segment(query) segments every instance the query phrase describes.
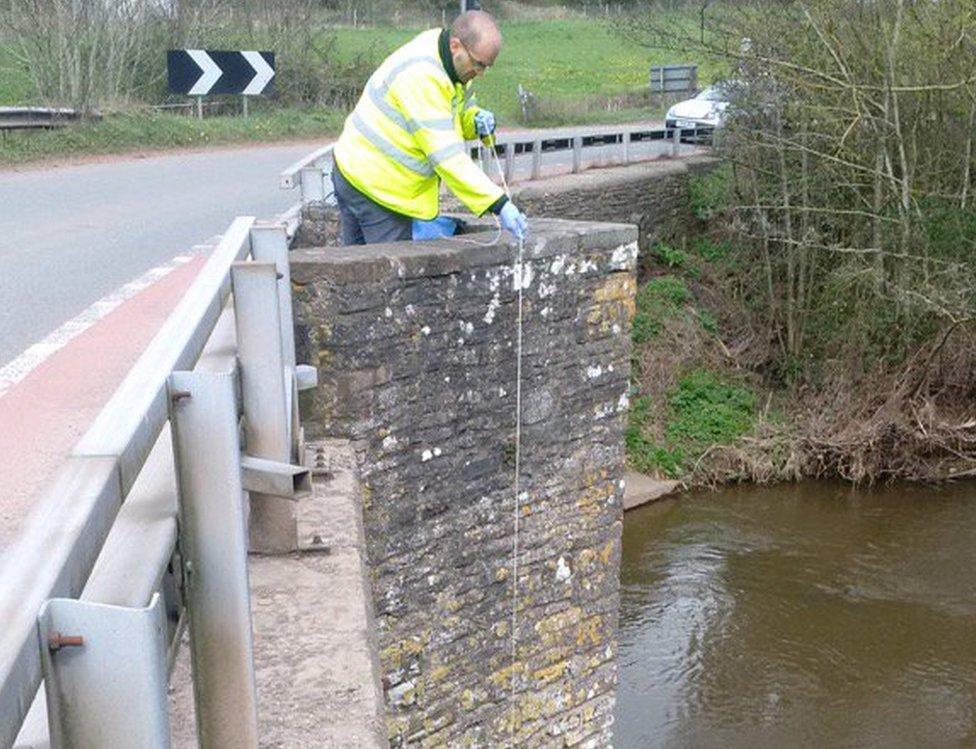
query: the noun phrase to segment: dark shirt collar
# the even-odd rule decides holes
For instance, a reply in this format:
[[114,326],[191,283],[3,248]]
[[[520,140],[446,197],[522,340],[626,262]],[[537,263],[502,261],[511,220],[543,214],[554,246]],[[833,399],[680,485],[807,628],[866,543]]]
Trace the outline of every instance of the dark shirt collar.
[[461,83],[454,66],[449,44],[450,40],[450,31],[445,28],[440,35],[438,44],[441,61],[449,77],[454,84]]

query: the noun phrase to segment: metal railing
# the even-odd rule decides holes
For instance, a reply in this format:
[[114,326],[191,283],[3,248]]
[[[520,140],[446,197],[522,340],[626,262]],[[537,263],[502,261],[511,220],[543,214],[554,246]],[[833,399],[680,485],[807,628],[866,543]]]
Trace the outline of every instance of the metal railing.
[[[168,746],[166,676],[178,649],[183,623],[188,621],[198,735],[202,747],[257,747],[257,730],[246,558],[250,525],[252,550],[284,551],[297,549],[296,499],[307,488],[308,472],[297,465],[303,437],[297,411],[297,390],[314,383],[314,369],[295,366],[287,234],[283,224],[256,224],[253,218],[238,218],[227,229],[192,285],[62,467],[0,563],[0,746],[98,746]],[[250,523],[241,498],[250,492]]]
[[31,129],[47,129],[66,126],[87,119],[99,120],[101,116],[98,112],[85,115],[72,109],[62,108],[22,107],[13,107],[5,106],[0,108],[0,131]]
[[[535,181],[543,176],[547,161],[559,163],[567,152],[571,155],[570,170],[576,174],[597,163],[605,163],[609,155],[617,163],[625,165],[644,158],[638,151],[650,151],[648,158],[681,156],[686,152],[685,145],[696,146],[709,143],[713,128],[680,128],[628,126],[615,129],[603,127],[562,134],[557,132],[544,136],[540,134],[499,134],[494,146],[503,166],[506,181],[510,184],[520,175]],[[328,145],[295,162],[280,174],[280,187],[285,190],[300,186],[302,204],[325,200],[333,193],[326,179],[332,168],[332,145]],[[472,156],[476,156],[480,145],[476,142],[469,142]],[[594,154],[599,148],[603,158],[587,160],[587,156]]]

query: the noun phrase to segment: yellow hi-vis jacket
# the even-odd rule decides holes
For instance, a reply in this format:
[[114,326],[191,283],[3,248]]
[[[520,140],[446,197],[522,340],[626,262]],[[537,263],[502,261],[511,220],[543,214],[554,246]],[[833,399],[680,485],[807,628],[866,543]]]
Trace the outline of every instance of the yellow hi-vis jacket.
[[453,82],[440,53],[440,29],[432,29],[422,33],[390,55],[371,76],[356,107],[346,120],[343,131],[334,148],[335,163],[349,182],[374,201],[398,213],[428,221],[438,214],[440,179],[475,215],[481,215],[502,197],[503,193],[471,159],[464,141],[477,138],[473,117],[479,111],[468,86]]

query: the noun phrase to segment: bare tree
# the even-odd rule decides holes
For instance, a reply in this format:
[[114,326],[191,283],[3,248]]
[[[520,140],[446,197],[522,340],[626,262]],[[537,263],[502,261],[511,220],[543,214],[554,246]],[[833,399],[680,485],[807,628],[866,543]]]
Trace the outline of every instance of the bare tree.
[[[828,473],[865,481],[886,477],[935,479],[976,473],[976,228],[973,200],[976,142],[976,8],[970,0],[754,0],[742,3],[712,3],[704,36],[694,25],[661,23],[649,12],[626,19],[621,31],[642,44],[718,62],[736,82],[730,117],[717,150],[731,166],[732,178],[723,222],[737,249],[733,282],[745,290],[753,329],[767,330],[772,352],[760,365],[764,373],[779,375],[785,383],[794,424],[738,446],[728,455],[743,475],[790,477]],[[780,473],[756,472],[777,450],[792,457]]]
[[281,98],[289,103],[350,104],[349,98],[358,94],[369,73],[363,57],[338,65],[335,50],[335,31],[328,26],[329,10],[317,0],[5,0],[0,15],[0,30],[18,65],[29,73],[36,102],[71,106],[84,110],[159,101],[165,97],[166,49],[174,48],[241,49],[273,50],[276,54],[277,89]]
[[[627,20],[624,32],[648,45],[678,50],[697,49],[701,55],[722,61],[740,85],[724,142],[724,155],[737,165],[736,200],[729,215],[746,247],[752,247],[767,271],[763,290],[783,356],[801,357],[810,343],[810,325],[825,309],[876,303],[897,317],[898,327],[886,330],[891,348],[919,343],[937,318],[948,324],[975,311],[972,291],[976,266],[970,255],[975,240],[967,207],[971,204],[973,147],[976,136],[976,13],[968,0],[923,1],[813,0],[802,2],[760,0],[748,5],[713,5],[710,32],[658,25],[650,14]],[[859,346],[880,332],[868,329],[872,315],[848,315],[849,339]]]
[[112,2],[105,0],[10,0],[6,10],[0,17],[4,34],[19,65],[28,72],[37,98],[46,103],[69,105],[83,109],[123,101],[136,90],[147,69],[154,63],[158,66],[159,43],[157,39],[164,24],[164,10],[147,0]]

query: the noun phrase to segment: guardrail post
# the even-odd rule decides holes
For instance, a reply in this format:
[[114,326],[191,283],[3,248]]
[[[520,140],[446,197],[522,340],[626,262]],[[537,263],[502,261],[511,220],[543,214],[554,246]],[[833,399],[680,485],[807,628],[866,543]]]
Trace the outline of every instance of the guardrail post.
[[505,163],[504,167],[506,184],[512,181],[514,174],[514,168],[516,144],[515,142],[510,142],[505,145]]
[[170,746],[167,695],[166,626],[161,597],[155,593],[148,607],[143,609],[114,606],[70,599],[51,599],[40,610],[38,622],[51,743],[55,747],[152,747],[162,749]]
[[672,136],[672,156],[678,156],[680,149],[681,134],[682,130],[680,127],[676,127],[671,130]]
[[319,167],[312,166],[303,168],[299,171],[301,198],[302,204],[320,201],[325,199],[326,195],[323,170]]
[[[279,307],[279,291],[276,264],[272,262],[238,262],[232,268],[235,315],[247,452],[250,456],[288,463],[292,460],[293,383],[284,362],[282,332]],[[250,547],[252,551],[275,553],[289,552],[298,549],[296,506],[291,499],[253,492],[250,496]]]
[[298,462],[300,458],[299,442],[301,442],[297,392],[297,387],[289,386],[295,379],[296,360],[288,240],[286,227],[280,224],[255,226],[251,232],[252,257],[257,261],[274,263],[278,276],[278,306],[281,332],[282,356],[285,373],[285,389],[290,402],[286,406],[289,421],[288,431],[291,436],[290,463]]
[[532,142],[532,179],[536,180],[540,178],[541,174],[542,144],[541,138]]
[[261,262],[274,262],[278,275],[277,285],[283,361],[285,367],[294,369],[296,362],[289,256],[287,231],[283,225],[257,225],[252,228],[250,234],[253,260]]
[[629,164],[630,158],[630,149],[632,134],[632,132],[628,130],[622,134],[622,161],[624,165]]
[[573,173],[577,173],[581,170],[582,140],[582,136],[575,136],[573,139],[573,147],[572,170]]
[[180,501],[181,538],[198,738],[202,749],[256,748],[258,744],[246,538],[234,370],[219,372],[173,372],[168,379],[171,422]]

